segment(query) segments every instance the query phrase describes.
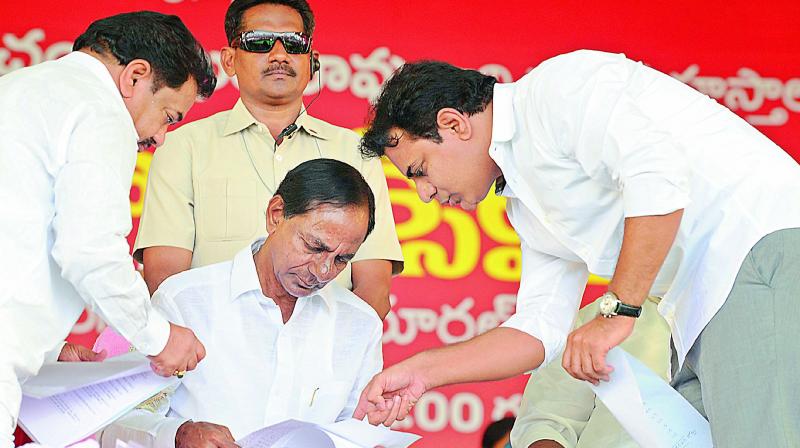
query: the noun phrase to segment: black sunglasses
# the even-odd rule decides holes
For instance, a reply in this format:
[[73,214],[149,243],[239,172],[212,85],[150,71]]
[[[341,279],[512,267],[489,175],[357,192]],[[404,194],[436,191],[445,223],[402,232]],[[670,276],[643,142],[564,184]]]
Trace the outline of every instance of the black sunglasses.
[[261,53],[266,53],[271,51],[279,39],[287,53],[292,54],[306,54],[310,52],[311,48],[311,37],[301,32],[277,32],[254,30],[244,32],[230,43],[232,47],[239,47],[248,52]]

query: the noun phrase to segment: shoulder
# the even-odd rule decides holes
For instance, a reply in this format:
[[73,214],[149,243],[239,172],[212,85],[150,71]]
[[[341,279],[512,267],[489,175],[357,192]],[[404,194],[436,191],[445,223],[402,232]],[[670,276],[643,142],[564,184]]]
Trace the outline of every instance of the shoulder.
[[204,118],[187,123],[167,134],[165,146],[185,142],[202,142],[206,139],[213,138],[218,138],[222,136],[226,122],[231,111],[225,110]]
[[199,295],[210,296],[212,292],[228,285],[232,261],[227,261],[201,267],[190,269],[171,276],[162,282],[154,295],[154,299],[157,295],[161,300],[168,300],[175,301],[187,296],[195,296]]
[[357,145],[360,139],[360,135],[356,132],[350,129],[332,124],[318,118],[309,115],[307,118],[310,130],[310,133],[317,133],[321,137],[325,139],[339,141],[351,142]]

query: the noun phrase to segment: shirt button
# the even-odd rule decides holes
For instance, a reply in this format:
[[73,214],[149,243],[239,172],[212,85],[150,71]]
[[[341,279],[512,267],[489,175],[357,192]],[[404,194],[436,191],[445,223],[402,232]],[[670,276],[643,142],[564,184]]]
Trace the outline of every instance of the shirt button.
[[278,162],[282,161],[282,156],[280,155],[276,155],[275,158]]

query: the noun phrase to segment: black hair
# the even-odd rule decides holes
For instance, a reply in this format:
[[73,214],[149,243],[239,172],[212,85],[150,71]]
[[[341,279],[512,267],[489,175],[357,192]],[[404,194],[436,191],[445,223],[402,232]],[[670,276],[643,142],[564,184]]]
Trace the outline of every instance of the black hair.
[[156,91],[165,85],[171,88],[180,88],[191,76],[198,84],[198,96],[205,98],[210,97],[216,85],[216,77],[209,57],[178,16],[148,11],[140,11],[115,15],[95,21],[74,42],[73,51],[89,48],[94,52],[104,55],[112,54],[121,65],[126,65],[135,59],[143,59],[150,63],[154,73],[153,89]]
[[507,434],[512,430],[515,421],[515,417],[505,417],[501,419],[490,423],[486,428],[483,435],[481,444],[482,448],[491,448]]
[[243,32],[248,30],[242,29],[242,25],[244,13],[251,8],[263,4],[270,4],[287,6],[297,11],[302,18],[303,26],[303,32],[309,36],[313,35],[315,27],[315,21],[313,12],[310,6],[306,0],[235,0],[230,4],[225,16],[225,33],[229,44]]
[[385,148],[397,146],[398,140],[396,136],[389,135],[392,128],[401,129],[406,136],[414,139],[423,138],[439,143],[442,141],[437,124],[437,113],[444,108],[453,108],[464,114],[471,115],[482,112],[492,100],[496,79],[474,70],[462,69],[447,63],[435,61],[421,61],[406,64],[396,71],[386,83],[371,108],[372,119],[369,128],[364,135],[360,145],[361,152],[364,158],[381,157],[385,152]]
[[359,171],[346,163],[337,160],[320,158],[306,161],[289,171],[277,189],[275,195],[280,195],[284,202],[284,219],[304,214],[321,205],[329,205],[339,208],[344,208],[350,206],[367,206],[369,214],[367,231],[364,237],[365,240],[375,227],[375,201],[373,193],[364,178]]

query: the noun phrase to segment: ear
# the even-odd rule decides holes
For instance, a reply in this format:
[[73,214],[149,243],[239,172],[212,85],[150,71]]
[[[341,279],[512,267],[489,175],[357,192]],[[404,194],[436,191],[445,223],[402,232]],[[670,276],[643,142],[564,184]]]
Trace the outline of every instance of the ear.
[[137,88],[136,86],[140,81],[152,80],[153,74],[152,68],[149,62],[143,59],[134,59],[126,65],[120,74],[119,83],[120,92],[123,98],[132,98]]
[[282,197],[276,194],[269,201],[266,213],[266,226],[268,234],[272,234],[281,222],[285,220],[284,215],[285,203]]
[[235,68],[234,60],[235,54],[235,49],[231,47],[227,46],[221,49],[220,56],[220,60],[222,68],[228,77],[232,77],[236,75]]
[[452,134],[461,140],[469,140],[472,136],[473,130],[470,121],[466,115],[453,108],[443,108],[437,112],[437,126],[441,135],[443,136],[448,133]]

